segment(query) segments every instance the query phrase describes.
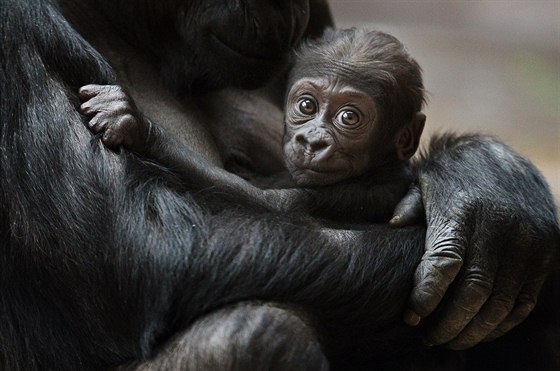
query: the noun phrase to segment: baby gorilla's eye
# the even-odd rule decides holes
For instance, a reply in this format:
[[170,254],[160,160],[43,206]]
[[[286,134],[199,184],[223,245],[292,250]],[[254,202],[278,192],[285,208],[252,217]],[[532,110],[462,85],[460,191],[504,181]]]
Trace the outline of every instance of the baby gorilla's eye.
[[341,123],[348,126],[352,126],[356,125],[359,121],[360,120],[359,115],[355,112],[351,110],[345,110],[341,112],[340,111],[338,118]]
[[317,112],[317,110],[316,103],[312,100],[308,98],[303,98],[298,101],[298,108],[300,112],[306,115],[311,115]]

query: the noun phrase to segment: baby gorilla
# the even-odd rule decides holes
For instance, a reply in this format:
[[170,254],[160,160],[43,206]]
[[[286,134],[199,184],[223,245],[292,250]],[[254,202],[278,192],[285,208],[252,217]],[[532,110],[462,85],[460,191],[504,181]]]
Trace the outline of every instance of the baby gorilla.
[[191,187],[197,189],[211,188],[228,193],[273,210],[298,210],[325,217],[386,222],[416,176],[409,160],[417,149],[425,121],[425,115],[420,112],[424,101],[424,92],[420,68],[397,39],[385,33],[363,29],[329,30],[318,40],[303,45],[295,54],[295,64],[290,73],[286,103],[283,148],[286,165],[298,188],[261,189],[230,173],[211,165],[173,136],[140,115],[127,95],[120,87],[90,85],[80,88],[80,95],[85,101],[79,109],[90,119],[89,128],[96,133],[103,133],[102,140],[107,147],[115,149],[121,145],[171,168]]

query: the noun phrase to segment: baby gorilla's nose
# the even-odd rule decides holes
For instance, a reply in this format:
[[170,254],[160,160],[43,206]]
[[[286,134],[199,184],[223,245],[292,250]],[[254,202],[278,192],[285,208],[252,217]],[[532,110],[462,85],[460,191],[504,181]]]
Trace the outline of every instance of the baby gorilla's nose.
[[322,137],[309,138],[302,134],[297,134],[295,137],[296,142],[300,145],[304,147],[307,151],[316,153],[321,151],[325,149],[329,146],[329,142]]

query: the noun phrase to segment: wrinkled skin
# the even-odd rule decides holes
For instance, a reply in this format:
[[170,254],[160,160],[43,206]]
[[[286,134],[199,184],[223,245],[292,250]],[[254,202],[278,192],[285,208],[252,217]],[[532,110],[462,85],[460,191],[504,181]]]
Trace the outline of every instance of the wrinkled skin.
[[[460,141],[452,140],[449,150],[432,153],[434,158],[423,160],[418,185],[412,188],[396,213],[405,220],[422,210],[420,203],[426,204],[426,220],[428,227],[426,239],[426,251],[416,272],[414,289],[410,298],[410,310],[404,318],[413,325],[437,309],[451,283],[455,285],[452,296],[448,298],[438,312],[439,320],[431,323],[425,342],[430,345],[446,344],[453,349],[466,349],[482,341],[490,341],[502,335],[524,320],[535,306],[539,292],[551,268],[557,270],[560,239],[557,224],[546,222],[555,220],[555,209],[541,178],[534,178],[528,183],[519,178],[524,167],[532,165],[499,142],[488,138],[486,147],[477,142],[477,136]],[[452,167],[441,168],[441,164],[452,163],[455,155],[462,155],[465,162],[479,167],[496,166],[495,174],[488,174],[481,183],[476,172],[464,172]],[[503,161],[495,164],[489,157],[476,158],[471,154],[460,154],[463,146],[475,148],[483,154],[500,156]],[[450,184],[469,184],[469,187],[446,187]],[[549,201],[536,208],[537,199]],[[506,202],[510,197],[515,197],[515,203]]]
[[[542,204],[534,199],[533,186],[543,190],[540,200],[550,199],[545,192],[542,181],[534,182],[529,188],[521,178],[508,182],[503,176],[499,181],[501,193],[496,194],[491,187],[477,188],[479,174],[473,174],[467,183],[464,172],[458,171],[455,180],[445,172],[438,179],[428,168],[420,172],[421,193],[412,188],[411,195],[416,201],[410,204],[410,199],[402,200],[411,208],[395,212],[394,225],[404,225],[405,220],[418,220],[419,215],[412,213],[421,211],[420,203],[427,205],[426,217],[428,228],[426,253],[417,271],[414,289],[410,298],[410,310],[405,315],[405,321],[411,325],[415,325],[434,311],[465,262],[464,271],[481,273],[472,275],[464,274],[465,283],[460,287],[465,287],[449,301],[438,325],[428,332],[427,343],[436,345],[449,343],[456,348],[469,348],[484,340],[494,328],[497,332],[510,328],[526,317],[532,307],[523,303],[534,301],[539,292],[540,284],[528,284],[522,293],[520,304],[515,304],[520,293],[507,289],[503,292],[495,290],[502,300],[488,302],[481,318],[488,317],[489,326],[483,329],[479,318],[470,326],[470,322],[493,291],[496,275],[501,276],[504,269],[498,271],[500,248],[489,248],[495,243],[489,236],[500,236],[511,231],[527,235],[513,243],[518,249],[507,249],[508,243],[503,246],[518,264],[505,264],[504,280],[514,276],[515,287],[525,286],[523,282],[541,282],[547,275],[550,257],[558,248],[557,224],[552,202],[545,202],[545,213],[531,212],[535,205]],[[188,66],[185,78],[172,81],[191,81],[191,75],[210,77],[203,83],[215,87],[223,84],[225,79],[237,78],[259,84],[262,77],[247,79],[239,65],[253,71],[253,60],[244,53],[231,53],[224,64],[214,53],[220,54],[221,43],[212,44],[217,49],[196,47],[205,41],[185,32],[183,36],[187,46],[201,51],[200,60],[185,61],[165,55],[165,63],[172,66],[173,76],[182,74],[174,65],[180,62],[182,66]],[[490,142],[490,149],[496,152],[495,157],[506,151],[507,157],[497,159],[506,163],[500,169],[505,175],[514,176],[509,169],[509,161],[525,162],[500,146]],[[282,44],[274,38],[283,38],[282,34],[272,33],[271,38],[249,43],[248,48],[255,44]],[[222,22],[205,24],[206,19],[202,16],[193,27],[217,27],[220,34]],[[533,248],[535,244],[545,252],[534,254],[538,264],[525,265],[529,258],[533,258]],[[456,182],[469,185],[472,191],[456,192]],[[504,209],[509,209],[516,217],[504,225],[501,221],[509,215]],[[534,224],[533,219],[544,222],[537,224],[535,232],[530,234],[526,226]],[[507,200],[520,198],[527,202],[517,206],[511,205]],[[230,66],[237,61],[235,74],[222,68]],[[503,185],[520,184],[517,188],[501,190]],[[247,38],[260,37],[268,33],[252,34],[248,31]],[[214,8],[209,4],[208,10],[218,11],[220,5],[217,1]],[[480,242],[473,243],[473,236],[482,236]],[[451,150],[444,159],[449,162],[453,155]],[[469,261],[463,261],[467,251],[471,251]],[[471,158],[477,165],[479,158],[474,154]],[[433,160],[425,164],[438,163],[438,155]],[[218,68],[207,62],[220,63]],[[207,76],[206,71],[219,72]],[[515,308],[512,317],[505,317]],[[525,275],[524,270],[534,271]],[[488,164],[489,169],[497,164]],[[477,221],[473,227],[473,218]]]
[[376,121],[376,105],[372,98],[363,92],[334,79],[326,78],[300,79],[291,87],[286,104],[286,122],[284,138],[284,152],[287,166],[297,184],[301,186],[330,184],[364,174],[375,166],[372,161],[377,160],[385,153],[393,149],[393,143],[379,143],[374,139],[381,137],[381,124]]
[[[187,30],[179,31],[175,27],[197,20],[195,10],[169,2],[113,2],[60,0],[60,12],[51,1],[3,1],[0,8],[0,78],[3,93],[0,102],[0,239],[2,247],[0,277],[0,365],[6,370],[100,370],[153,357],[153,370],[177,367],[190,353],[181,340],[202,327],[212,335],[239,324],[236,314],[212,317],[218,310],[251,298],[289,302],[310,312],[327,343],[318,348],[315,327],[304,328],[305,336],[293,338],[302,323],[283,320],[293,311],[250,305],[246,312],[258,319],[263,310],[281,323],[270,328],[267,321],[258,321],[258,330],[279,329],[288,340],[275,347],[263,347],[263,351],[308,349],[319,350],[314,362],[322,366],[325,352],[331,362],[346,356],[382,356],[389,344],[369,344],[369,338],[386,340],[390,329],[406,332],[395,319],[407,294],[410,273],[419,258],[423,230],[417,226],[394,231],[379,225],[367,230],[329,230],[318,226],[317,221],[286,219],[232,205],[211,194],[192,194],[177,185],[167,171],[128,154],[107,152],[84,126],[85,119],[78,115],[77,88],[90,83],[123,83],[130,91],[139,109],[157,121],[181,125],[176,137],[219,165],[216,146],[191,114],[196,91],[184,102],[172,94],[196,86],[206,89],[226,85],[257,86],[264,81],[243,81],[250,76],[237,72],[249,70],[228,62],[217,71],[207,71],[210,61],[190,43],[180,43]],[[489,139],[477,136],[443,140],[422,166],[420,187],[396,214],[400,223],[411,219],[423,196],[428,218],[428,248],[418,278],[436,292],[419,285],[413,293],[413,309],[423,317],[433,310],[456,273],[473,283],[473,275],[466,274],[481,268],[483,280],[492,280],[496,300],[480,314],[495,313],[499,332],[514,323],[495,310],[518,299],[522,306],[510,312],[517,319],[527,312],[539,290],[540,275],[547,271],[547,257],[558,249],[558,226],[550,194],[538,171],[508,148]],[[453,311],[434,317],[436,329],[448,326],[453,330],[436,340],[444,342],[454,338],[469,322],[471,315],[456,319]],[[509,276],[521,277],[521,292],[498,292]],[[478,329],[462,346],[471,346],[488,335]],[[526,236],[510,245],[487,236]],[[481,178],[499,186],[496,193],[478,186]],[[510,213],[516,217],[505,227],[496,223]],[[249,336],[242,350],[247,350],[260,339]],[[448,305],[462,304],[460,296],[450,296]],[[222,1],[216,12],[231,8],[232,2]],[[502,253],[511,256],[512,265],[501,264]],[[255,19],[263,20],[275,14],[266,12]],[[436,284],[425,279],[444,275]],[[197,326],[207,319],[214,327]],[[246,12],[240,11],[235,18],[246,19]],[[288,39],[298,32],[281,32]],[[161,57],[159,50],[176,50]],[[250,38],[246,46],[261,44]],[[278,345],[269,333],[268,344]],[[250,351],[236,353],[250,358]],[[466,308],[476,310],[471,301]],[[453,267],[448,273],[440,267]]]
[[[529,164],[500,143],[487,139],[489,148],[485,149],[473,139],[468,139],[455,150],[432,154],[436,159],[429,158],[421,163],[419,183],[402,202],[392,221],[394,225],[404,225],[424,217],[424,202],[428,205],[426,216],[428,227],[426,252],[415,276],[415,285],[410,300],[410,310],[405,313],[405,321],[411,325],[416,325],[435,310],[449,287],[459,274],[460,280],[454,293],[441,310],[441,320],[429,326],[425,342],[430,345],[446,344],[453,349],[466,349],[484,340],[492,340],[521,322],[531,311],[549,270],[558,242],[558,232],[553,224],[547,224],[546,220],[554,220],[555,212],[550,202],[544,217],[538,213],[517,210],[512,206],[498,206],[514,194],[526,201],[520,204],[529,207],[533,189],[517,178],[509,182],[499,179],[483,188],[475,186],[460,193],[447,184],[477,184],[479,174],[454,171],[453,166],[441,174],[432,170],[433,164],[453,164],[454,152],[462,152],[464,144],[484,153],[508,154],[505,164],[494,170],[512,176],[510,161],[519,162],[518,171]],[[386,148],[382,143],[370,147],[371,137],[380,129],[375,127],[375,105],[368,96],[327,78],[314,78],[297,81],[288,94],[286,113],[287,127],[284,138],[284,150],[293,174],[300,185],[322,184],[350,176],[347,172],[349,166],[340,166],[340,172],[328,177],[308,169],[315,162],[331,168],[332,160],[325,155],[332,143],[322,143],[319,149],[320,155],[314,153],[318,146],[312,141],[325,142],[321,130],[334,130],[324,126],[325,115],[332,115],[331,121],[339,120],[344,111],[340,99],[361,99],[362,126],[352,132],[358,144],[351,156],[377,150],[372,156],[361,156],[362,163],[352,169],[356,175],[373,166],[368,160],[383,158]],[[117,149],[121,144],[133,151],[143,154],[148,128],[136,108],[123,91],[117,94],[99,94],[105,100],[97,107],[110,107],[106,113],[89,111],[97,102],[93,99],[82,106],[84,114],[98,114],[88,124],[93,132],[103,132],[103,141],[110,148]],[[311,98],[316,111],[306,115],[301,112],[301,103],[304,98]],[[479,159],[475,154],[464,158],[465,165],[478,164]],[[524,220],[523,216],[543,221],[542,225]],[[306,170],[300,174],[295,164],[298,160]],[[316,129],[312,124],[317,112],[321,112]],[[542,180],[536,179],[533,187],[543,187]],[[334,102],[328,101],[333,91],[338,93]],[[544,189],[540,196],[545,201],[549,197]],[[296,140],[300,131],[304,132],[304,140]],[[82,93],[82,99],[92,98],[92,94]],[[487,169],[498,165],[488,160]],[[312,153],[310,160],[305,160],[304,153]],[[464,261],[467,251],[471,254],[468,261]],[[549,243],[534,241],[536,235],[538,239]],[[504,232],[511,239],[503,239]],[[526,265],[526,261],[537,262]]]

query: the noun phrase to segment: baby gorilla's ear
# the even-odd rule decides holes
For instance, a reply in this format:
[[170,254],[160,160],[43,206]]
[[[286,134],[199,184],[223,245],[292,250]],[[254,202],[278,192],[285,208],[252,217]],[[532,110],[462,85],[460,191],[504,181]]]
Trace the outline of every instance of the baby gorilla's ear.
[[398,132],[395,139],[395,145],[398,158],[402,161],[407,160],[414,155],[419,145],[420,138],[424,128],[426,117],[422,112],[417,112],[409,124]]

